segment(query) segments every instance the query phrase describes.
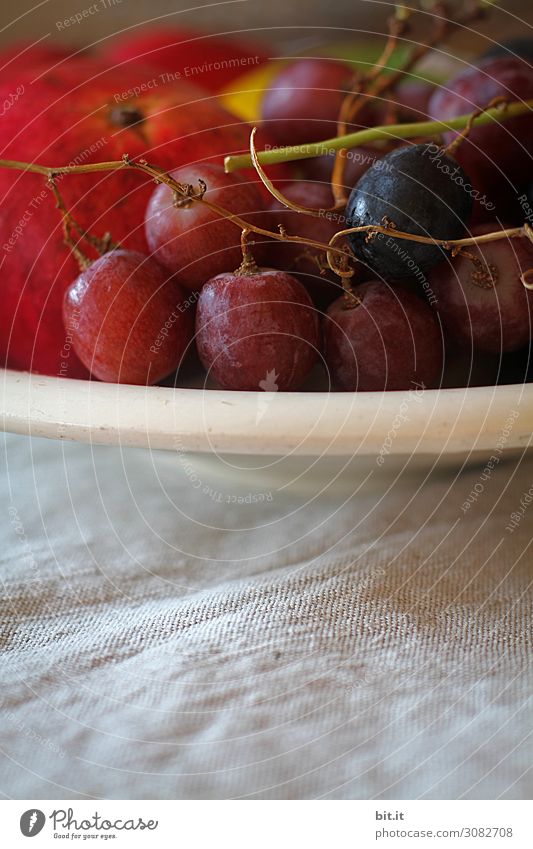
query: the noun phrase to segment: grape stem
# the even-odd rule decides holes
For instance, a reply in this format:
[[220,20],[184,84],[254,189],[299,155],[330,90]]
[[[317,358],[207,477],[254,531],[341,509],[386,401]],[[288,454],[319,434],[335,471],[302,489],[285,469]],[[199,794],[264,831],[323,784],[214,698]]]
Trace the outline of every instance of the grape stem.
[[522,226],[500,230],[476,236],[453,240],[442,240],[399,231],[390,227],[379,225],[364,225],[345,229],[338,232],[331,238],[330,245],[333,245],[341,237],[356,233],[379,233],[414,242],[439,246],[449,250],[499,240],[511,238],[528,238],[533,244],[533,229],[527,223]]
[[81,229],[77,224],[65,204],[57,186],[54,178],[49,178],[47,182],[53,193],[56,203],[56,207],[59,211],[62,217],[63,239],[64,244],[68,247],[76,260],[81,271],[85,270],[90,266],[91,261],[84,253],[72,236],[72,230],[76,229],[80,235],[84,235]]
[[[66,205],[56,183],[55,177],[51,177],[46,180],[53,193],[56,203],[56,207],[62,216],[63,238],[64,244],[69,248],[77,262],[81,271],[87,270],[92,261],[81,249],[80,242],[84,241],[93,247],[100,256],[115,248],[119,247],[117,243],[113,242],[110,233],[105,233],[103,237],[99,238],[93,235],[79,224]],[[73,236],[73,231],[77,232],[80,238],[77,242]]]
[[242,230],[241,235],[242,262],[239,268],[235,272],[236,275],[250,276],[258,273],[259,269],[252,252],[248,241],[248,237],[251,231],[247,228]]
[[[517,238],[528,238],[533,245],[533,229],[526,221],[522,227],[509,228],[473,237],[451,240],[436,239],[402,232],[390,227],[379,225],[364,225],[345,229],[336,233],[329,242],[332,248],[338,239],[354,233],[366,233],[374,235],[380,233],[409,241],[439,246],[452,252],[452,256],[456,255],[463,248],[469,246],[477,246],[481,244],[504,239]],[[521,280],[525,288],[533,290],[533,284],[528,280],[533,274],[533,268],[522,274]],[[330,267],[337,275],[342,276],[341,272],[335,264],[333,255],[328,254],[327,259]],[[343,278],[343,286],[347,287]]]
[[[371,224],[342,230],[336,233],[328,244],[303,237],[289,235],[281,226],[279,233],[259,227],[205,199],[203,192],[194,192],[192,186],[179,183],[165,170],[142,159],[134,161],[125,153],[121,160],[87,164],[52,167],[20,161],[0,159],[0,168],[4,168],[42,175],[53,188],[56,176],[64,174],[92,173],[119,170],[125,167],[138,170],[153,178],[155,182],[167,185],[178,198],[204,204],[219,215],[233,221],[242,231],[251,232],[280,241],[304,244],[325,252],[331,269],[342,278],[344,288],[349,289],[349,278],[355,273],[347,264],[351,254],[348,248],[339,248],[334,244],[339,238],[355,233],[382,234],[409,241],[441,246],[445,249],[452,250],[506,238],[527,238],[533,244],[533,228],[526,222],[523,226],[496,231],[478,236],[454,240],[441,240],[400,231],[391,226]],[[114,246],[108,233],[102,241],[91,236],[93,246],[107,246],[108,251]],[[255,153],[253,141],[255,127],[252,132],[250,161],[257,165],[260,155]],[[76,229],[86,237],[86,233],[75,224]],[[337,139],[342,145],[349,137]],[[65,221],[65,212],[59,203],[60,210]],[[264,184],[269,188],[270,182],[267,177]],[[340,258],[340,265],[334,262],[335,257]],[[484,118],[490,113],[486,112],[478,118]],[[259,169],[261,179],[266,175]],[[506,106],[507,114],[513,106]],[[519,107],[524,104],[512,104]]]
[[[272,231],[256,226],[222,207],[206,199],[201,192],[195,192],[191,186],[179,183],[167,172],[158,166],[149,164],[144,159],[133,160],[125,153],[121,160],[117,160],[90,164],[53,167],[15,160],[0,159],[0,168],[15,170],[42,175],[46,178],[47,182],[53,184],[55,178],[61,175],[115,171],[125,168],[129,168],[140,171],[152,177],[156,183],[162,183],[168,186],[178,198],[188,202],[200,202],[222,217],[229,219],[242,230],[247,230],[262,236],[280,241],[297,243],[316,248],[326,253],[331,250],[342,257],[350,256],[347,248],[337,248],[309,238],[286,234],[286,230]],[[103,240],[93,239],[100,243],[109,239],[109,246],[114,247],[107,233]]]
[[505,106],[508,102],[508,99],[502,96],[498,96],[491,99],[487,106],[478,110],[472,114],[468,123],[464,129],[444,148],[444,152],[448,155],[455,156],[457,151],[460,146],[469,136],[473,127],[477,117],[493,107],[498,107],[505,108]]
[[258,129],[253,126],[250,136],[250,154],[253,166],[262,182],[271,195],[287,208],[302,214],[317,217],[321,217],[325,211],[335,211],[335,207],[324,210],[303,206],[292,201],[280,192],[269,178],[260,164],[255,146],[255,135]]
[[[432,48],[445,41],[458,27],[464,27],[483,15],[482,0],[476,2],[453,21],[450,17],[447,4],[442,0],[437,0],[432,8],[419,11],[434,17],[434,24],[429,38],[410,51],[406,59],[393,74],[382,74],[400,39],[409,28],[409,21],[415,10],[402,4],[395,4],[395,13],[389,20],[389,36],[382,54],[374,67],[365,77],[358,93],[354,92],[346,98],[342,105],[337,128],[337,136],[347,134],[347,122],[353,121],[364,105],[365,99],[362,95],[364,87],[369,84],[365,97],[381,98],[389,91],[393,90]],[[342,208],[347,202],[347,190],[343,184],[347,149],[343,147],[336,151],[331,181],[336,210]]]
[[[381,55],[371,70],[354,84],[352,91],[347,94],[341,105],[337,125],[337,136],[346,136],[348,122],[353,120],[362,107],[363,101],[362,94],[366,86],[370,87],[367,94],[373,95],[374,86],[384,86],[377,81],[397,47],[398,40],[408,29],[408,22],[412,12],[402,5],[396,5],[394,14],[388,19],[389,35]],[[347,199],[346,188],[343,184],[344,175],[346,164],[346,148],[342,148],[336,151],[331,179],[331,185],[335,209],[339,209],[346,205]]]
[[[464,130],[471,121],[473,126],[483,126],[495,121],[505,121],[528,113],[533,110],[533,99],[525,101],[518,101],[488,109],[473,119],[471,113],[462,115],[444,122],[435,120],[402,124],[384,125],[359,131],[319,142],[303,145],[282,147],[274,150],[257,152],[258,161],[264,166],[317,157],[345,148],[350,149],[379,140],[404,139],[440,135],[451,130]],[[228,155],[224,161],[226,173],[231,173],[238,170],[251,167],[253,163],[250,154]]]
[[[334,273],[341,278],[345,291],[351,292],[350,279],[354,274],[354,269],[347,266],[347,255],[341,258],[340,263],[336,263],[330,249],[334,250],[335,242],[340,238],[355,233],[367,233],[369,237],[374,236],[380,233],[409,241],[439,246],[456,253],[464,247],[507,238],[528,238],[533,244],[533,228],[526,222],[523,227],[508,228],[475,237],[470,237],[454,240],[441,240],[400,231],[384,222],[382,225],[363,225],[344,229],[337,232],[330,241],[326,255],[329,266]],[[288,207],[299,212],[319,216],[322,211],[304,208],[294,204],[283,196],[272,184],[261,165],[255,146],[255,139],[256,127],[251,130],[250,141],[250,154],[253,165],[259,177],[269,192]]]

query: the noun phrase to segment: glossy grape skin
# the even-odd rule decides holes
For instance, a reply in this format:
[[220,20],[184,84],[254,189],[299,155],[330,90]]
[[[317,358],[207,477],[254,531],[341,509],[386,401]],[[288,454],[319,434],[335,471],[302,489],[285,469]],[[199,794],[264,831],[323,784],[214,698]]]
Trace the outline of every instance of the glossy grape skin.
[[[369,168],[352,190],[346,210],[348,226],[381,225],[388,221],[393,223],[399,231],[439,239],[454,239],[462,237],[472,206],[471,196],[464,188],[470,181],[455,161],[434,143],[400,147],[388,154]],[[357,258],[366,263],[376,275],[388,281],[410,278],[420,273],[424,274],[441,260],[443,255],[441,247],[391,237],[381,233],[367,240],[366,232],[349,235],[349,240]]]
[[144,385],[153,384],[177,369],[192,339],[194,305],[190,300],[190,296],[156,261],[137,252],[126,250],[113,250],[92,263],[65,292],[62,317],[68,338],[72,336],[72,345],[78,357],[94,377],[106,382]]
[[[217,214],[201,203],[195,202],[176,208],[173,204],[173,193],[166,185],[159,185],[154,191],[148,205],[145,220],[145,228],[148,245],[155,259],[176,275],[179,282],[191,291],[199,290],[206,280],[222,272],[235,270],[240,264],[242,258],[240,246],[240,229],[232,221]],[[216,204],[258,226],[264,226],[264,203],[257,186],[238,174],[226,175],[222,165],[211,163],[200,163],[179,169],[171,174],[179,183],[192,185],[198,189],[200,179],[207,184],[208,189],[204,196],[206,200]],[[259,238],[260,244],[256,245],[256,254],[260,260],[266,243]]]
[[298,389],[310,372],[317,359],[320,340],[317,314],[304,287],[291,275],[273,269],[260,269],[253,273],[220,274],[206,283],[200,294],[196,320],[196,339],[199,356],[208,373],[225,389],[259,391],[285,391]]
[[328,139],[336,136],[337,121],[343,99],[350,90],[353,74],[350,67],[341,62],[320,58],[302,58],[293,61],[279,72],[270,85],[264,96],[261,108],[262,118],[269,132],[278,143],[285,145],[300,144]]
[[405,390],[423,386],[430,389],[438,384],[443,369],[443,343],[441,330],[430,307],[421,299],[400,287],[392,288],[381,282],[373,281],[357,286],[355,291],[361,303],[348,310],[343,295],[331,305],[323,322],[326,365],[333,385],[342,391],[362,391]]
[[[492,275],[497,281],[493,288],[482,288],[473,282],[472,273],[476,268],[467,257],[461,254],[440,264],[430,275],[430,286],[436,300],[435,308],[450,340],[462,348],[491,353],[518,351],[530,342],[533,322],[533,291],[526,290],[519,277],[522,273],[533,267],[533,247],[526,238],[494,241],[476,247],[469,247],[468,251],[478,257],[485,266],[495,266],[496,272]],[[474,236],[499,229],[495,224],[475,228]]]
[[[304,215],[286,207],[275,199],[270,207],[270,230],[278,231],[278,225],[282,225],[288,234],[301,236],[327,244],[336,232],[345,226],[345,218],[343,210],[329,212],[334,202],[329,185],[305,181],[298,181],[279,186],[285,197],[297,204],[321,210],[323,214],[319,217]],[[269,264],[296,276],[307,288],[317,306],[323,308],[339,295],[339,278],[331,271],[326,270],[324,275],[320,274],[321,265],[327,267],[326,253],[310,246],[273,240],[268,253]]]
[[[494,123],[474,128],[455,154],[457,159],[468,174],[473,184],[486,198],[489,205],[477,210],[478,219],[497,216],[505,217],[515,197],[514,185],[522,185],[527,174],[531,172],[533,161],[533,112],[498,124]],[[533,98],[533,69],[519,58],[496,56],[483,60],[478,66],[470,67],[448,82],[446,86],[435,90],[430,102],[430,112],[433,118],[444,121],[486,106],[494,97],[503,96],[510,100],[525,100]],[[447,142],[451,141],[457,134],[448,132],[445,137]]]

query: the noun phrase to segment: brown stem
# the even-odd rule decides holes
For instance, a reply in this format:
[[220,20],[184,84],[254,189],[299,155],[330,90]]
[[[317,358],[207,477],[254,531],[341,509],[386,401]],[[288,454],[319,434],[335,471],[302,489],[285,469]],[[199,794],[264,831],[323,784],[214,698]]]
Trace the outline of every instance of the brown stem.
[[472,113],[466,126],[444,149],[445,153],[449,155],[454,156],[459,147],[468,137],[473,129],[474,123],[477,118],[488,110],[497,106],[501,106],[503,109],[510,101],[510,99],[502,96],[498,96],[491,99],[491,101],[484,107]]
[[[435,239],[431,237],[426,237],[399,231],[394,228],[382,225],[362,225],[337,232],[329,242],[332,247],[338,239],[354,233],[368,233],[376,234],[380,233],[409,241],[439,246],[451,251],[453,256],[463,247],[481,244],[504,239],[517,238],[528,238],[533,244],[533,229],[527,222],[521,227],[510,228],[472,237],[468,237],[461,239],[449,240]],[[330,268],[341,277],[343,273],[335,266],[333,258],[328,251],[327,257]],[[526,288],[530,288],[529,284]]]
[[334,200],[334,207],[336,211],[344,208],[348,200],[349,194],[344,184],[344,177],[346,166],[348,149],[343,148],[336,152],[333,167],[331,178],[331,188]]
[[[348,121],[356,114],[358,101],[363,102],[362,93],[366,84],[371,84],[382,72],[395,50],[400,36],[404,34],[407,28],[408,14],[403,15],[403,7],[397,7],[395,14],[388,19],[389,34],[384,48],[381,55],[370,72],[357,82],[357,87],[343,99],[338,117],[337,132],[338,136],[346,135],[348,131]],[[334,200],[334,209],[340,209],[345,206],[348,198],[346,188],[343,183],[347,159],[346,160],[347,149],[341,148],[335,155],[331,179],[331,187]]]
[[63,240],[64,244],[68,247],[79,265],[80,271],[86,270],[91,263],[90,258],[85,255],[71,234],[74,228],[83,238],[83,230],[74,219],[71,213],[66,206],[53,177],[47,177],[47,183],[53,192],[56,203],[56,207],[60,212],[62,218]]
[[253,127],[250,136],[250,154],[253,166],[262,182],[271,195],[286,207],[296,212],[316,217],[321,217],[322,210],[302,206],[292,201],[276,188],[262,167],[258,159],[255,144],[255,136],[257,131],[257,127]]
[[252,253],[250,245],[248,241],[248,237],[251,231],[247,228],[244,228],[241,233],[241,247],[243,259],[240,267],[236,270],[235,274],[245,275],[245,276],[257,274],[259,269]]
[[[438,1],[433,8],[432,13],[437,15],[433,32],[426,42],[413,49],[401,67],[391,74],[387,75],[379,74],[374,76],[374,82],[365,94],[365,97],[381,98],[390,91],[426,56],[428,52],[439,44],[445,42],[456,29],[474,21],[482,15],[483,11],[477,2],[454,20],[450,19],[446,3]],[[344,206],[347,201],[346,188],[342,185],[345,163],[341,157],[342,148],[336,155],[336,159],[332,176],[332,188],[337,209]],[[361,92],[347,104],[343,119],[344,129],[339,131],[338,135],[345,135],[347,131],[347,124],[354,121],[366,101]]]
[[408,22],[411,15],[412,11],[400,5],[396,7],[395,12],[387,21],[389,31],[386,43],[381,55],[376,62],[365,78],[366,82],[371,82],[378,77],[387,66],[389,61],[397,47],[399,38],[405,34],[408,29]]
[[380,225],[362,225],[337,232],[330,241],[330,246],[334,244],[339,238],[353,233],[360,233],[364,232],[381,233],[409,241],[439,246],[450,250],[455,247],[474,245],[510,238],[528,238],[532,241],[532,236],[528,231],[528,224],[524,226],[500,230],[478,236],[452,240],[435,239],[431,237],[426,237],[408,233]]
[[344,300],[344,310],[353,309],[361,304],[361,299],[357,295],[354,290],[347,286],[344,286],[343,296]]
[[[200,202],[219,215],[233,221],[241,230],[247,229],[257,234],[280,241],[286,241],[310,246],[326,252],[331,249],[329,245],[318,241],[294,235],[272,231],[257,226],[232,213],[219,205],[205,199],[202,193],[197,193],[190,187],[179,183],[166,171],[158,166],[149,164],[144,160],[133,160],[125,153],[121,160],[111,161],[81,165],[54,167],[45,166],[21,161],[0,159],[0,168],[4,168],[43,175],[49,179],[59,175],[66,174],[94,173],[102,171],[115,171],[125,167],[140,171],[152,177],[156,183],[162,183],[166,185],[180,198],[194,202]],[[346,249],[332,248],[337,255],[346,255]]]
[[95,236],[81,226],[67,207],[56,183],[56,174],[47,177],[47,184],[52,190],[58,208],[62,216],[64,243],[71,251],[81,270],[85,270],[91,263],[90,258],[85,255],[79,245],[79,241],[74,240],[72,233],[76,231],[83,241],[92,246],[100,256],[120,246],[113,241],[110,233],[106,232],[102,238]]
[[[165,184],[174,192],[181,196],[196,202],[200,202],[219,215],[232,221],[242,230],[248,230],[257,234],[280,241],[285,241],[309,245],[325,252],[329,250],[329,245],[304,237],[288,235],[285,231],[282,233],[265,229],[249,222],[211,201],[206,200],[203,196],[190,191],[190,187],[180,184],[163,169],[149,164],[144,160],[134,161],[124,154],[123,163],[130,167],[141,171],[153,177],[156,182]],[[341,255],[346,255],[346,250],[340,248],[335,251]]]
[[529,290],[533,290],[533,268],[527,270],[521,274],[521,281],[524,287]]
[[[443,240],[407,233],[382,225],[365,225],[345,229],[336,233],[327,245],[318,241],[298,236],[290,236],[283,230],[279,232],[271,231],[255,225],[204,198],[202,194],[195,193],[190,186],[181,185],[163,169],[158,166],[150,165],[144,160],[133,161],[125,154],[121,160],[87,165],[56,167],[52,168],[24,162],[9,160],[0,160],[0,167],[44,175],[53,183],[55,175],[117,170],[126,167],[138,170],[152,177],[155,182],[165,184],[180,197],[204,204],[219,215],[233,221],[241,230],[253,232],[276,240],[307,245],[326,252],[330,268],[344,280],[353,276],[354,270],[348,267],[348,261],[351,256],[349,249],[336,247],[335,242],[340,238],[356,232],[381,233],[409,241],[441,246],[446,249],[479,244],[506,238],[527,238],[533,244],[533,229],[527,222],[521,227],[495,231],[475,237],[453,240]],[[334,264],[335,257],[340,257],[341,265]]]

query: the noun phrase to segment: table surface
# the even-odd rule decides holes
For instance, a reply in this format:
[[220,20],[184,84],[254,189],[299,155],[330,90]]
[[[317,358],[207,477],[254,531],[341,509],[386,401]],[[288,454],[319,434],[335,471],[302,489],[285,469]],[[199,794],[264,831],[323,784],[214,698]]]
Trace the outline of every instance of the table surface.
[[6,436],[3,443],[2,602],[2,706],[0,791],[13,798],[507,798],[531,798],[531,616],[533,464],[500,463],[488,473],[482,469],[409,478],[319,500],[273,491],[256,503],[229,480],[216,486],[167,454]]

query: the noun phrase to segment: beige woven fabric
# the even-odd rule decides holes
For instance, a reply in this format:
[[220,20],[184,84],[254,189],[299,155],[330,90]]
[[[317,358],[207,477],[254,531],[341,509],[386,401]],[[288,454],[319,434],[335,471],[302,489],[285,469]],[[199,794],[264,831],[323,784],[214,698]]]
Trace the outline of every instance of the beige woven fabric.
[[532,789],[531,541],[533,465],[500,464],[485,481],[483,491],[464,512],[461,507],[480,479],[480,469],[469,470],[457,479],[445,474],[363,490],[346,502],[330,496],[305,505],[307,499],[275,493],[260,503],[225,505],[216,494],[194,487],[192,475],[163,456],[140,451],[49,442],[9,436],[5,440],[4,501],[0,555],[4,592],[2,608],[2,761],[0,791],[14,798],[437,798],[530,798]]

